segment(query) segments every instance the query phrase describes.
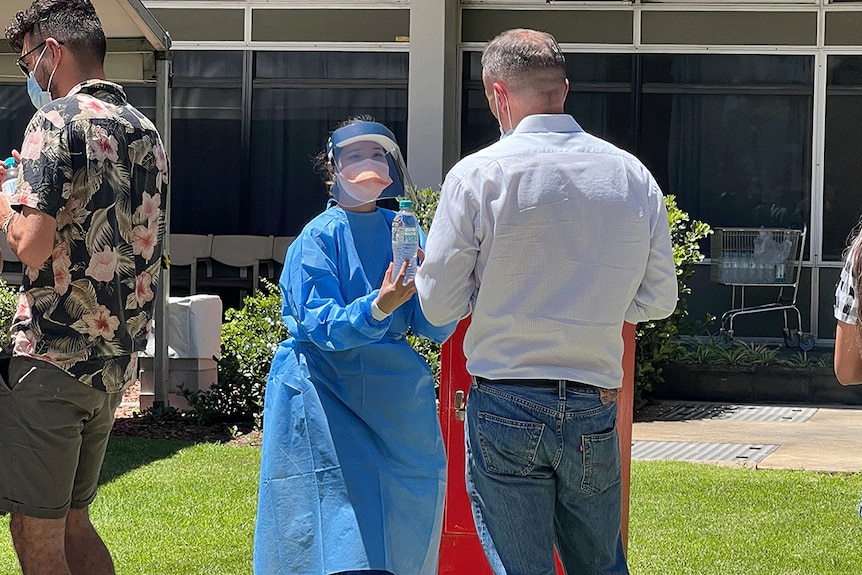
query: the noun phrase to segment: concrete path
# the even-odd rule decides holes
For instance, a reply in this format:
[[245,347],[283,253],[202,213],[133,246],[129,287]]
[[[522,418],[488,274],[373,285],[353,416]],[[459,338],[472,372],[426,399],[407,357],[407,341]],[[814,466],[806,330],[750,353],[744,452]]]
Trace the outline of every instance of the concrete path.
[[661,400],[637,412],[633,426],[633,459],[672,459],[710,462],[727,465],[743,465],[766,469],[799,469],[829,472],[862,472],[862,408],[805,406],[755,406],[735,404]]

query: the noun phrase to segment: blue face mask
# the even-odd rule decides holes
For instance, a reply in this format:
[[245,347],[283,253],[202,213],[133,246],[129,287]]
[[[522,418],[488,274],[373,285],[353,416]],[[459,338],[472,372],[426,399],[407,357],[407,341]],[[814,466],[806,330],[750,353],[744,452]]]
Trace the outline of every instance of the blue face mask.
[[54,100],[50,92],[50,87],[56,68],[53,70],[49,79],[47,88],[43,90],[35,78],[34,71],[38,66],[47,48],[47,46],[43,50],[33,68],[28,75],[27,86],[28,94],[34,106],[39,109]]
[[38,109],[40,109],[44,106],[52,101],[53,99],[50,92],[41,88],[35,78],[33,72],[30,72],[27,82],[27,91],[33,105]]

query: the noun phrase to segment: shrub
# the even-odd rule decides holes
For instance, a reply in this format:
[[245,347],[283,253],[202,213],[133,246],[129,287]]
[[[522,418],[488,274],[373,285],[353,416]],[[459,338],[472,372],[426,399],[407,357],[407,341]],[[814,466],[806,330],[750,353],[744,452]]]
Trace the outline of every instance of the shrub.
[[18,288],[10,285],[0,277],[0,332],[3,338],[0,347],[4,347],[8,343],[9,333],[14,315],[16,311],[18,302]]
[[[439,201],[439,191],[435,191],[429,188],[411,190],[410,197],[413,203],[413,209],[419,223],[426,233],[429,229]],[[435,387],[439,386],[440,368],[440,357],[441,345],[410,333],[407,338],[409,343],[419,354],[423,356],[431,368],[435,382]]]
[[218,361],[218,381],[207,391],[182,391],[202,423],[224,422],[253,422],[256,428],[261,425],[265,385],[272,359],[278,344],[289,336],[281,315],[281,294],[277,285],[262,278],[261,289],[245,299],[241,309],[227,309],[221,333],[221,357]]
[[638,324],[637,332],[635,375],[634,373],[636,403],[642,402],[644,393],[652,390],[654,385],[664,382],[663,369],[678,355],[683,351],[679,335],[681,326],[687,321],[688,315],[686,296],[692,292],[685,282],[694,274],[696,264],[704,258],[698,243],[713,232],[706,223],[690,219],[689,215],[678,207],[674,196],[670,195],[665,197],[677,276],[679,296],[678,304],[672,315],[666,319]]

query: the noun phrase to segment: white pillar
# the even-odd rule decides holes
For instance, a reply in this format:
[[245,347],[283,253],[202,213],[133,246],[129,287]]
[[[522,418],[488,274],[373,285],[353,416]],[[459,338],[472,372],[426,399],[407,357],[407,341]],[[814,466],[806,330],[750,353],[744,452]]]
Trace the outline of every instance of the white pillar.
[[420,188],[429,187],[436,190],[442,181],[446,171],[456,159],[454,155],[457,134],[456,93],[456,55],[458,27],[457,23],[457,0],[411,0],[410,19],[410,47],[407,160],[410,174],[414,184]]

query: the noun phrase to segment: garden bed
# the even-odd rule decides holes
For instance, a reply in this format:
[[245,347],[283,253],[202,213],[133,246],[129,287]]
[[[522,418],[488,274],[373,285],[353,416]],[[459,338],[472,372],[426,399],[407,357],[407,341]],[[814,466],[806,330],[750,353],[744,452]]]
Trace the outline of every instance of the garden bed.
[[843,386],[837,381],[832,367],[818,366],[807,366],[803,367],[776,365],[743,366],[672,363],[663,370],[665,382],[654,387],[652,394],[655,398],[748,403],[770,403],[824,405],[862,405],[862,386]]

